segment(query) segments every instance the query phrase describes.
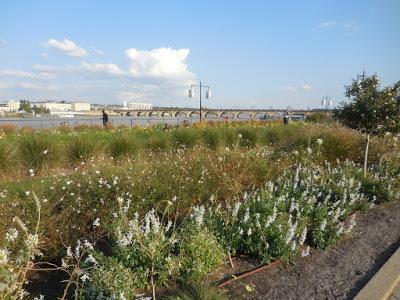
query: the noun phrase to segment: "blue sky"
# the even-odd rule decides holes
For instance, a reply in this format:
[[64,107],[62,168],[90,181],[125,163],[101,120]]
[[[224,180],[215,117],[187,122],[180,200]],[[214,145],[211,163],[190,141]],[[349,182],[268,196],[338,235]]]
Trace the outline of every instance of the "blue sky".
[[201,80],[212,87],[213,97],[204,104],[211,107],[234,107],[285,108],[289,105],[295,108],[320,107],[322,97],[328,94],[336,104],[344,100],[344,85],[364,69],[369,73],[378,73],[384,85],[400,80],[400,0],[330,1],[120,1],[44,1],[2,1],[0,3],[0,100],[27,98],[31,100],[54,99],[72,101],[81,100],[96,103],[149,102],[162,106],[197,106],[197,99],[187,99],[187,89],[190,84]]

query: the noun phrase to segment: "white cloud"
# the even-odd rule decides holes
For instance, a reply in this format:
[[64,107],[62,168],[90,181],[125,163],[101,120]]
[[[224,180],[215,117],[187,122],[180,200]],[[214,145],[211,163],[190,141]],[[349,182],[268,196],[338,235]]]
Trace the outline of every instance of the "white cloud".
[[103,73],[113,75],[121,75],[125,74],[116,64],[110,63],[90,63],[82,62],[81,66],[83,70],[88,72],[95,73]]
[[332,27],[337,25],[336,21],[327,21],[320,23],[318,26],[318,28],[331,27]]
[[45,58],[48,58],[48,53],[42,52],[40,55]]
[[298,89],[297,88],[293,86],[287,86],[279,88],[282,90],[289,91],[291,91]]
[[190,50],[188,49],[175,49],[162,47],[150,50],[127,49],[125,52],[131,62],[129,69],[130,75],[137,78],[171,79],[194,79],[194,74],[189,71],[187,66],[186,59],[188,57]]
[[343,25],[344,28],[355,31],[356,30],[360,29],[359,28],[355,22],[345,22]]
[[306,84],[305,83],[302,87],[303,90],[311,90],[312,88],[310,85]]
[[59,87],[55,85],[44,84],[40,83],[26,82],[21,82],[17,83],[0,83],[0,89],[11,89],[20,88],[30,90],[50,91],[54,91],[59,90]]
[[1,71],[0,69],[0,75],[15,77],[26,78],[36,78],[37,76],[35,73],[27,71],[15,70],[6,69],[2,69]]
[[88,52],[84,49],[76,44],[72,41],[66,38],[62,41],[61,41],[54,39],[50,39],[43,45],[47,48],[53,48],[69,56],[76,57],[84,57],[88,55]]

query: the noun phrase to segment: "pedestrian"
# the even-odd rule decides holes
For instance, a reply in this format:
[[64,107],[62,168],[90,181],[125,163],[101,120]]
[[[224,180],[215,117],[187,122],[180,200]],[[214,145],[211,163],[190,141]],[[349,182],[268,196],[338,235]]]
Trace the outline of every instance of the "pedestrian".
[[290,117],[288,113],[286,112],[283,118],[283,122],[286,127],[289,123]]
[[105,111],[105,109],[102,110],[102,114],[103,126],[106,127],[107,127],[108,123],[108,115]]

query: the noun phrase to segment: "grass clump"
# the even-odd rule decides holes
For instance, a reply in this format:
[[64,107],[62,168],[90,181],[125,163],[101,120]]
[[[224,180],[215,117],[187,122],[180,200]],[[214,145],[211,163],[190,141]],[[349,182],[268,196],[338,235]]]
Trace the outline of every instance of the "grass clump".
[[108,143],[108,151],[111,156],[112,157],[117,159],[123,157],[132,157],[137,151],[137,145],[134,140],[133,136],[126,133],[116,133],[115,135],[111,137]]
[[203,142],[206,147],[210,149],[215,150],[217,149],[220,143],[219,131],[217,128],[209,127],[210,128],[205,128],[202,132],[202,136]]
[[199,139],[199,132],[200,131],[189,128],[176,128],[172,133],[172,140],[173,144],[177,147],[191,148],[195,146]]
[[19,158],[20,158],[24,168],[27,170],[33,169],[35,172],[43,167],[45,163],[49,163],[56,162],[60,157],[60,150],[57,144],[57,139],[53,135],[38,133],[36,134],[27,134],[22,137],[19,141],[18,149],[19,151]]
[[91,156],[95,154],[99,146],[97,142],[92,135],[88,134],[77,134],[79,135],[72,136],[68,143],[66,147],[67,158],[70,163],[75,163],[79,161],[88,159]]

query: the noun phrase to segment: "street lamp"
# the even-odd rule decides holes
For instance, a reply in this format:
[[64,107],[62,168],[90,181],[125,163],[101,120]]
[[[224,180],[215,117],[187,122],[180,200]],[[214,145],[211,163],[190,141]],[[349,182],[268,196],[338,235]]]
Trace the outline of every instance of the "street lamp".
[[322,100],[321,102],[322,106],[325,106],[325,109],[329,109],[332,105],[333,104],[332,100],[329,96],[325,96]]
[[189,98],[194,98],[195,96],[195,87],[198,87],[199,89],[199,106],[200,112],[199,117],[201,123],[202,120],[202,88],[208,89],[206,91],[206,99],[210,99],[211,97],[211,90],[209,86],[202,85],[201,80],[199,85],[191,85],[190,89],[189,90]]

